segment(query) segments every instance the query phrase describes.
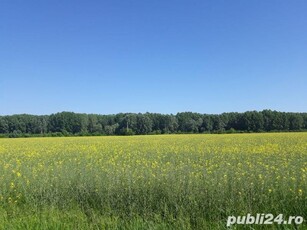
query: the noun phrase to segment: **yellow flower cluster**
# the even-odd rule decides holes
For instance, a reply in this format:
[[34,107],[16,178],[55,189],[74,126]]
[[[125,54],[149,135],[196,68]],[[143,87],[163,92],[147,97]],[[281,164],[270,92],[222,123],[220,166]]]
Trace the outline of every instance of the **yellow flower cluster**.
[[113,199],[127,193],[130,198],[133,191],[148,191],[142,199],[148,203],[153,199],[155,191],[162,191],[166,194],[173,195],[174,200],[184,200],[189,205],[206,205],[210,208],[217,207],[230,207],[230,209],[251,210],[261,204],[265,206],[271,205],[274,200],[278,202],[282,199],[287,199],[296,205],[306,204],[307,178],[307,133],[280,133],[271,134],[175,135],[112,137],[88,137],[9,139],[0,139],[0,203],[6,202],[11,204],[31,201],[39,202],[48,198],[58,200],[64,200],[70,196],[65,196],[65,191],[92,191],[95,196],[108,196],[109,201],[112,193],[118,193]]

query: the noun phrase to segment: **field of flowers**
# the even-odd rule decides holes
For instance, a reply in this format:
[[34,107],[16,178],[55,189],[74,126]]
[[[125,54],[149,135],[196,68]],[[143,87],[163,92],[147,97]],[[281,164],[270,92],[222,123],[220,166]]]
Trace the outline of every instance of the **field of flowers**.
[[[269,134],[179,135],[108,137],[35,138],[21,139],[0,139],[0,229],[225,229],[228,215],[241,215],[261,213],[284,214],[285,216],[300,215],[307,219],[307,133],[274,133]],[[274,226],[282,229],[306,229],[306,223],[299,226],[286,225]],[[253,226],[253,229],[272,229],[272,226]],[[243,226],[235,229],[248,229]]]

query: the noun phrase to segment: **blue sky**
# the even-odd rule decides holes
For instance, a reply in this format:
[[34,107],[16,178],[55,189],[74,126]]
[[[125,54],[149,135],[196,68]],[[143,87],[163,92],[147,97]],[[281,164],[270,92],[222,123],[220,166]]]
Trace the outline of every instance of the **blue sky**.
[[303,112],[307,112],[307,1],[303,0],[263,1],[229,0],[214,0],[210,1],[198,0],[154,0],[112,0],[106,1],[40,0],[1,0],[0,5],[0,114],[48,114],[63,111],[108,114],[123,112],[147,112],[174,113],[186,111],[205,113],[220,113],[224,112],[268,109]]

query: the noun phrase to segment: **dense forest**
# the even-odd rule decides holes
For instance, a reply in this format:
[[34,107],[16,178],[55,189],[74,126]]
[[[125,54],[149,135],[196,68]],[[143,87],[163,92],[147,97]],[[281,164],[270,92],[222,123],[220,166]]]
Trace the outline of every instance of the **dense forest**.
[[134,113],[122,113],[111,115],[84,114],[69,112],[64,112],[48,115],[31,115],[25,114],[4,116],[0,116],[0,137],[17,137],[42,136],[101,135],[130,135],[153,134],[182,133],[223,133],[246,132],[294,131],[302,131],[307,130],[307,113],[290,113],[267,110],[261,111],[251,111],[240,113],[204,114],[189,112],[184,112],[170,115],[155,113],[136,114]]

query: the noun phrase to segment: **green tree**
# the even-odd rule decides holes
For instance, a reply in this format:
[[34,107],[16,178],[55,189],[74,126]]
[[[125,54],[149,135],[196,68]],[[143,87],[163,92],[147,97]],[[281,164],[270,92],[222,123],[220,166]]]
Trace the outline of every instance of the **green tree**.
[[293,114],[295,113],[289,115],[290,130],[299,130],[303,128],[304,124],[304,120],[302,116],[298,114]]
[[138,114],[137,117],[137,134],[147,134],[151,132],[152,130],[152,121],[148,115],[146,114]]
[[4,117],[0,117],[0,133],[5,134],[9,132],[9,125],[7,121]]

